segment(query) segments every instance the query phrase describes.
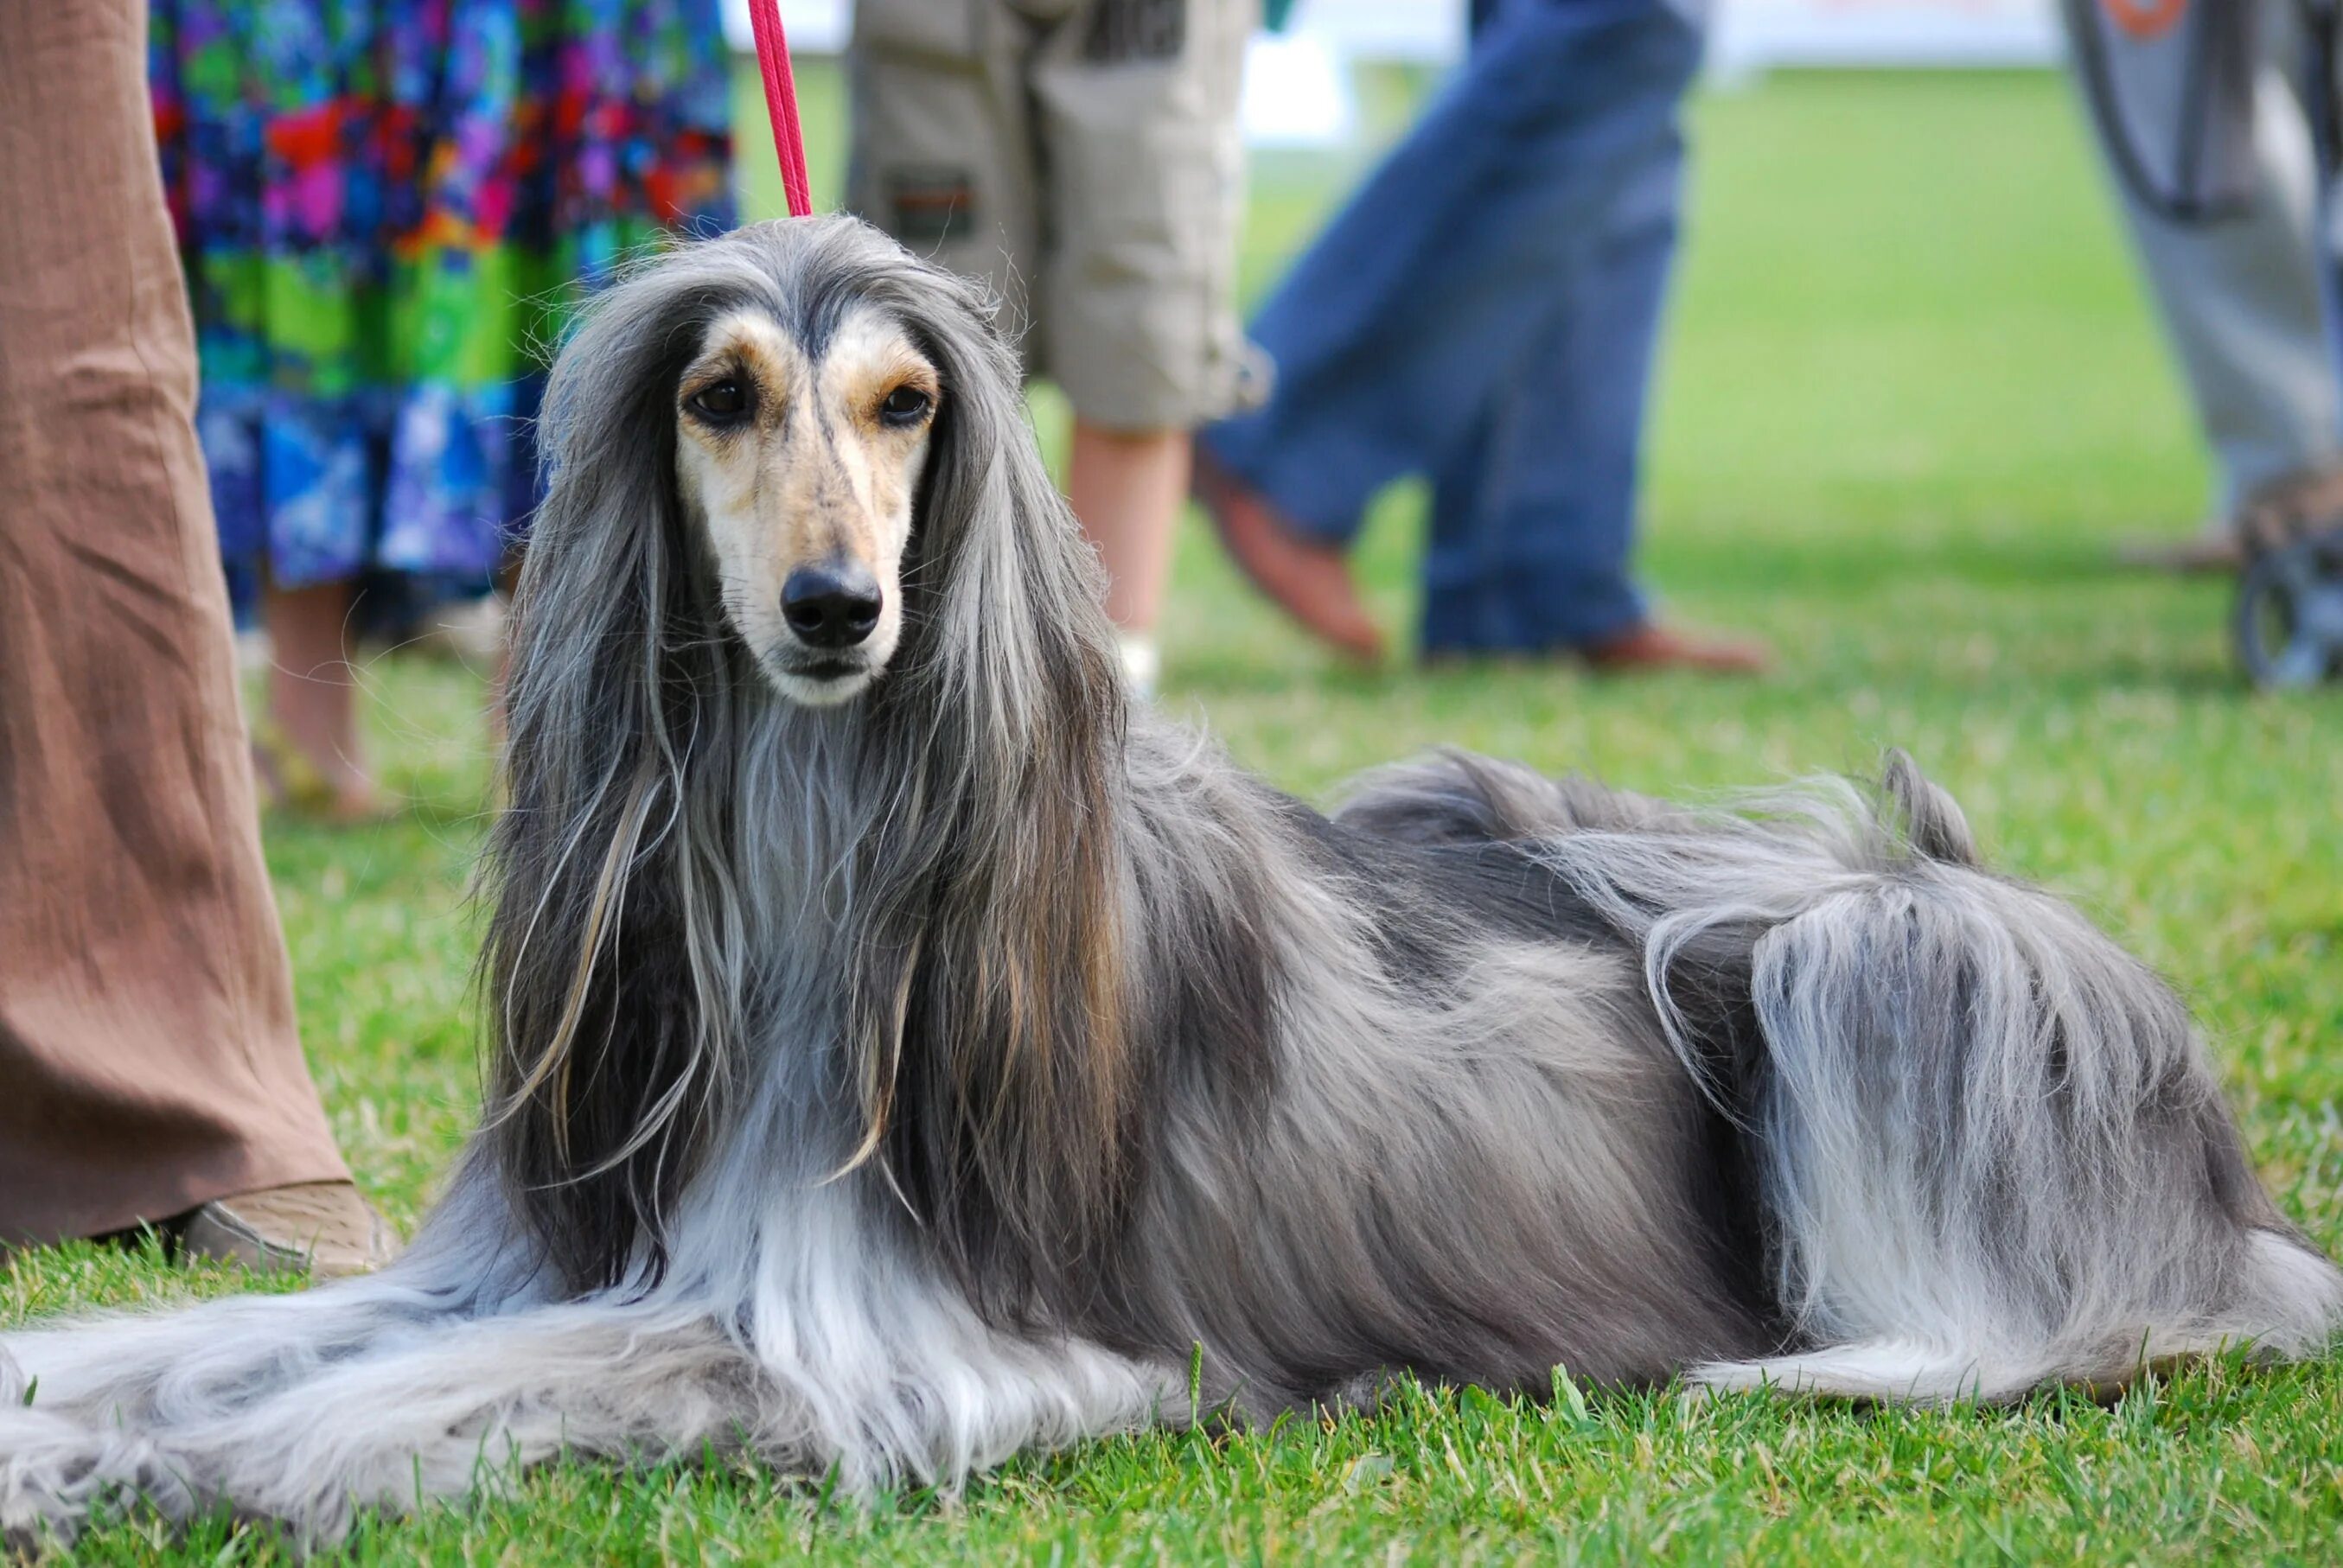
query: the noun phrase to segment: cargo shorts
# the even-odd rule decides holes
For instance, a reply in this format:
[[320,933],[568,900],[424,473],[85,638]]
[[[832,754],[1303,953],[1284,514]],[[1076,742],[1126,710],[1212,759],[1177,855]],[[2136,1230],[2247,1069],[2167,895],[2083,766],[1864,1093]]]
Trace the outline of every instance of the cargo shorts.
[[1031,374],[1057,380],[1081,418],[1105,428],[1134,432],[1193,427],[1246,406],[1259,387],[1234,302],[1235,253],[1244,189],[1237,112],[1244,47],[1261,0],[858,0],[852,53],[853,130],[850,205],[917,253],[991,284]]

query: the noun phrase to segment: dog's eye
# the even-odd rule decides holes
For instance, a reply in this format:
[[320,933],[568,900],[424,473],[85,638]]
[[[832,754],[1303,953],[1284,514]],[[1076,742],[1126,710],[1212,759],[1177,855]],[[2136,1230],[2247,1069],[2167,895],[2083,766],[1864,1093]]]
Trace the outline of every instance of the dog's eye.
[[747,390],[738,379],[728,377],[710,384],[693,395],[689,400],[691,407],[697,411],[717,420],[727,420],[738,417],[748,409],[749,400]]
[[894,389],[882,403],[880,412],[881,420],[890,425],[901,427],[916,424],[926,416],[931,406],[931,400],[928,394],[917,387],[906,385]]

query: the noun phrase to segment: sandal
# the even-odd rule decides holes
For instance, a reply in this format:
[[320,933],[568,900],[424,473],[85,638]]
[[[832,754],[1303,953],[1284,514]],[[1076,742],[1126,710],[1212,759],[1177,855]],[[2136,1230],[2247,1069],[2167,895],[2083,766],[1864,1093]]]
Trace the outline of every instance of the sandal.
[[256,717],[250,724],[250,744],[256,776],[267,808],[302,819],[337,826],[357,826],[386,820],[398,814],[400,805],[369,788],[355,795],[337,788],[310,757],[290,739],[273,719]]

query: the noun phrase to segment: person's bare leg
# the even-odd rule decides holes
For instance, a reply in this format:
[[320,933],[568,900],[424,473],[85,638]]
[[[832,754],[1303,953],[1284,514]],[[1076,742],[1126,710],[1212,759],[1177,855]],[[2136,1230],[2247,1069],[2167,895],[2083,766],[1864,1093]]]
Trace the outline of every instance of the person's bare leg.
[[1186,429],[1131,432],[1106,429],[1078,417],[1073,422],[1068,482],[1069,502],[1110,575],[1106,608],[1122,640],[1127,668],[1138,686],[1153,686],[1154,634],[1169,575],[1173,532],[1191,482],[1192,436]]
[[[357,717],[354,679],[346,640],[352,594],[348,583],[330,583],[298,588],[268,588],[264,597],[264,616],[275,651],[268,681],[268,710],[283,739],[323,783],[325,799],[295,802],[334,818],[363,817],[377,809],[377,789],[366,765]],[[301,786],[287,779],[288,793],[302,794]]]

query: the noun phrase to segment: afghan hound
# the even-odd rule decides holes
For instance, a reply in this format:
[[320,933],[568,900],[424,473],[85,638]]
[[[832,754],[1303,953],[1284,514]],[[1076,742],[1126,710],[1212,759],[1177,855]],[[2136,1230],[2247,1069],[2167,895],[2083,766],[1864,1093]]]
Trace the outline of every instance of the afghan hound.
[[491,848],[484,996],[493,1043],[486,1120],[411,1250],[380,1275],[310,1291],[12,1333],[0,1358],[0,1521],[20,1535],[69,1532],[98,1504],[137,1493],[173,1515],[225,1506],[331,1540],[358,1509],[458,1495],[563,1450],[628,1461],[730,1449],[858,1491],[958,1481],[1015,1452],[1156,1423],[1367,1401],[1392,1377],[1547,1391],[1556,1364],[1596,1382],[1928,1402],[2006,1400],[2053,1382],[2115,1387],[2155,1362],[2235,1345],[2268,1358],[2318,1353],[2343,1317],[2343,1278],[2258,1186],[2183,1005],[2154,976],[2059,901],[1982,869],[1958,809],[1899,757],[1875,789],[1825,785],[1726,810],[1694,810],[1457,754],[1372,776],[1331,819],[1272,790],[1124,698],[1092,557],[1047,477],[1024,419],[1017,365],[977,290],[845,218],[756,226],[661,258],[605,294],[558,356],[544,427],[550,481],[518,597],[507,790]]

